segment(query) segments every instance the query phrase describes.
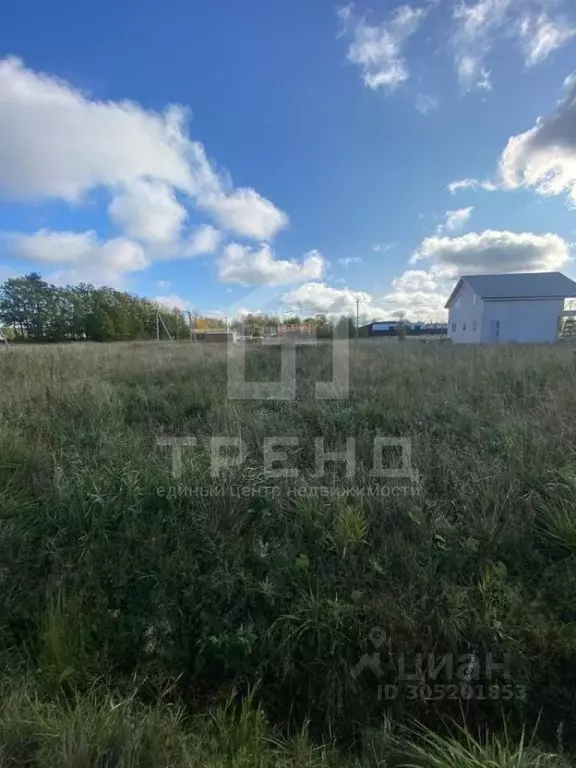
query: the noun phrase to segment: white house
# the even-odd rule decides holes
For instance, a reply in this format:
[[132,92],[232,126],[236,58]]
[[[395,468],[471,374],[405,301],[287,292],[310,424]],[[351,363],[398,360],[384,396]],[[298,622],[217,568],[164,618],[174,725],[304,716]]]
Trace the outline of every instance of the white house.
[[463,276],[459,280],[445,306],[449,310],[448,327],[448,337],[455,342],[474,343],[518,342],[529,343],[555,342],[558,337],[559,319],[564,311],[564,300],[569,297],[576,297],[576,282],[557,272],[508,274]]

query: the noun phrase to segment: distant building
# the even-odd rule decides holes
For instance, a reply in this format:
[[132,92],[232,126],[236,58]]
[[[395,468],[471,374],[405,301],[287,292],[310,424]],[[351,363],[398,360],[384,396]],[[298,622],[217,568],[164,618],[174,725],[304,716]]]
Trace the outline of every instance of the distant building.
[[236,341],[236,335],[234,332],[218,331],[203,331],[195,334],[196,340],[200,342],[209,343],[223,343]]
[[467,276],[460,278],[446,304],[449,313],[448,326],[448,338],[455,342],[470,343],[487,343],[510,342],[539,343],[553,342],[557,340],[560,320],[564,313],[565,298],[576,297],[576,282],[557,272],[506,274]]
[[401,330],[408,335],[442,335],[447,333],[447,325],[444,323],[412,323],[396,320],[390,321],[380,321],[368,324],[360,327],[359,332],[361,336],[376,337],[397,336]]
[[263,328],[262,332],[264,337],[273,336],[277,336],[299,334],[309,335],[313,333],[313,328],[310,324],[302,323],[297,324],[282,324],[275,326],[268,326]]
[[394,335],[397,331],[399,325],[399,321],[388,321],[376,322],[363,327],[367,329],[368,335],[372,336],[383,335]]

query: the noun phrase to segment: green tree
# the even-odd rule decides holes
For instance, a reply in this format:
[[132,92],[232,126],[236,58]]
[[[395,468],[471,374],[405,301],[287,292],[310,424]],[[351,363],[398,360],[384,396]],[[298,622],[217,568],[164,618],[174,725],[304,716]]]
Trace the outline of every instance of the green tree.
[[86,318],[86,334],[88,339],[99,342],[112,341],[116,339],[116,333],[113,321],[108,313],[102,306],[96,308],[93,312],[89,313]]
[[4,283],[0,291],[0,321],[17,329],[21,337],[36,340],[43,340],[45,330],[49,325],[51,320],[50,313],[53,309],[53,287],[44,282],[38,273],[32,273],[20,278],[11,278]]

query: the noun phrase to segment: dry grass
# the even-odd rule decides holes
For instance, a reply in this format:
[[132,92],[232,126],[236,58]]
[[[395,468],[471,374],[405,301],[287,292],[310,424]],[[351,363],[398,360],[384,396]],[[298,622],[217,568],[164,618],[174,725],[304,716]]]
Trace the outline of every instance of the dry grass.
[[[0,656],[9,696],[34,704],[34,758],[38,765],[144,765],[140,757],[106,762],[88,749],[85,762],[48,749],[43,722],[63,734],[74,718],[90,719],[82,707],[103,708],[111,695],[130,703],[123,728],[134,736],[139,717],[170,718],[175,706],[185,719],[166,726],[180,747],[191,737],[213,745],[213,731],[198,731],[206,711],[221,711],[233,686],[240,701],[252,692],[250,712],[265,711],[269,723],[261,752],[238,762],[242,747],[202,754],[203,765],[280,765],[287,734],[309,730],[295,740],[310,754],[298,763],[292,753],[286,765],[332,765],[337,758],[331,747],[317,754],[311,744],[358,745],[363,731],[387,714],[397,728],[412,717],[442,733],[447,717],[498,730],[505,721],[513,740],[538,723],[538,739],[566,752],[574,747],[576,540],[576,361],[571,347],[458,348],[445,344],[359,342],[351,344],[350,393],[345,400],[315,400],[314,383],[331,377],[331,344],[299,349],[297,398],[293,401],[239,401],[226,399],[226,349],[181,342],[10,348],[0,352],[0,586]],[[379,437],[409,438],[420,484],[397,494],[388,489],[399,484],[372,477],[373,439]],[[401,678],[401,659],[413,672],[415,659],[471,654],[481,662],[472,697],[460,697],[461,679],[432,678],[426,664],[419,687]],[[326,450],[342,450],[347,438],[355,438],[357,464],[354,478],[347,478],[342,465],[329,465],[325,478],[315,478],[315,438],[326,439]],[[271,437],[293,438],[298,444],[286,449],[298,478],[270,479],[264,471],[262,441]],[[242,465],[211,478],[209,438],[242,438],[248,455]],[[278,350],[262,347],[248,350],[249,378],[264,380],[279,376]],[[183,450],[183,475],[175,481],[169,449],[156,446],[157,437],[195,437],[200,445]],[[354,674],[365,653],[380,653],[370,669]],[[337,492],[306,496],[311,485],[335,488]],[[480,765],[544,765],[536,762],[488,762]],[[395,697],[383,700],[383,684],[394,685]],[[171,765],[197,765],[182,753]],[[485,668],[490,654],[506,668]],[[232,730],[236,716],[229,708],[225,721]],[[434,704],[424,697],[442,686]],[[81,735],[78,739],[95,744],[100,737]],[[375,628],[387,642],[375,646]],[[417,765],[452,765],[431,760]]]

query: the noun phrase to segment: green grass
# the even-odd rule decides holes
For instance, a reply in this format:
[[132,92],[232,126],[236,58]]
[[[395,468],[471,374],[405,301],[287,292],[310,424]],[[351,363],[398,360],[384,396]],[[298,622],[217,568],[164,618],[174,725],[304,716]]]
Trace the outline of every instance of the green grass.
[[[410,752],[417,765],[547,766],[547,753],[572,754],[576,748],[573,694],[576,684],[576,361],[569,346],[467,349],[438,344],[381,345],[364,341],[352,346],[350,396],[342,400],[314,400],[314,383],[332,376],[330,345],[299,349],[296,400],[227,400],[225,349],[184,343],[148,343],[12,348],[0,352],[0,658],[4,682],[0,765],[146,765],[145,751],[156,755],[153,765],[387,765],[398,751],[395,741],[405,725],[416,721],[432,730],[409,739],[427,753]],[[373,441],[376,436],[410,438],[419,486],[373,477]],[[208,442],[211,436],[242,438],[248,454],[243,464],[212,478]],[[356,473],[347,479],[343,463],[328,464],[325,478],[315,477],[315,439],[324,437],[327,451],[343,450],[347,438],[356,438]],[[284,450],[299,477],[270,479],[264,472],[263,438],[295,438]],[[252,378],[273,379],[279,372],[277,349],[251,348],[248,363]],[[182,476],[174,480],[170,450],[155,443],[166,437],[196,437],[198,446],[182,449]],[[383,716],[393,734],[374,746],[365,733],[381,733]],[[436,739],[471,754],[436,755]],[[446,655],[454,659],[453,675],[432,672]],[[464,736],[485,728],[495,736],[472,743]],[[539,750],[521,746],[524,731],[534,733]],[[421,660],[421,680],[400,680],[402,668],[413,674]],[[455,736],[446,723],[455,720],[468,729]],[[396,449],[384,449],[384,463],[399,460]],[[312,485],[333,490],[305,495]]]

